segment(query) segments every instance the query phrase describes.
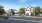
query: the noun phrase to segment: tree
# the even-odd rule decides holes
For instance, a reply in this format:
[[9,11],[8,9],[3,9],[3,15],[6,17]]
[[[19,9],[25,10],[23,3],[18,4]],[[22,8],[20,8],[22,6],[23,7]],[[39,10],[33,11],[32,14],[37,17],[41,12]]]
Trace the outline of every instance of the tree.
[[40,7],[38,6],[36,8],[35,6],[34,12],[36,17],[40,12]]
[[40,8],[40,12],[42,15],[42,8]]
[[25,14],[25,8],[22,8],[22,6],[19,10],[19,14]]
[[13,9],[11,9],[11,12],[13,16],[15,13]]
[[5,11],[3,6],[0,6],[0,15],[4,14]]

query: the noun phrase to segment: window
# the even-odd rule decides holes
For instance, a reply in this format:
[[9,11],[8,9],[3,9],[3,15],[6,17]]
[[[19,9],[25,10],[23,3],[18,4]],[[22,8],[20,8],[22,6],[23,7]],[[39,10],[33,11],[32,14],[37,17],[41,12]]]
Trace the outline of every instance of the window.
[[25,10],[28,11],[30,10]]
[[30,10],[31,12],[31,7]]

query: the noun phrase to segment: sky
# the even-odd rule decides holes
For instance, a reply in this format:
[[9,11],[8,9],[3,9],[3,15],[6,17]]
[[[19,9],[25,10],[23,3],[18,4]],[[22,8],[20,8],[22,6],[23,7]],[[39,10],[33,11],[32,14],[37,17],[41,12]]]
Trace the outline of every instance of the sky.
[[5,11],[6,10],[11,9],[16,9],[17,10],[22,7],[27,8],[29,6],[33,6],[31,7],[38,6],[42,7],[42,0],[0,0],[0,5],[4,6]]

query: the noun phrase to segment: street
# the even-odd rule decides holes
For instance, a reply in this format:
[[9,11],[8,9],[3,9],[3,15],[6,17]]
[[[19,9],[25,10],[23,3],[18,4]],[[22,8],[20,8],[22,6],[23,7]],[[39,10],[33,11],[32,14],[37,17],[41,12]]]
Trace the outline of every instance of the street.
[[36,23],[38,22],[34,22],[24,21],[12,20],[0,20],[0,23]]
[[42,18],[36,18],[24,17],[11,17],[10,15],[10,18],[6,20],[2,19],[0,19],[0,23],[42,23]]

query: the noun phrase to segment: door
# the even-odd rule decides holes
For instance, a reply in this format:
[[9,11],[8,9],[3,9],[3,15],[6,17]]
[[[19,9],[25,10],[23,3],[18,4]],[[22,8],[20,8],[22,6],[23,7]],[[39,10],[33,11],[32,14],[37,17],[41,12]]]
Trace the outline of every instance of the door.
[[33,12],[32,14],[31,12],[31,16],[34,16]]
[[26,13],[26,16],[29,16],[29,13]]

